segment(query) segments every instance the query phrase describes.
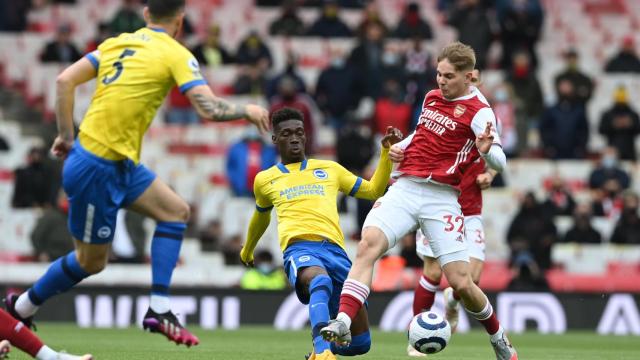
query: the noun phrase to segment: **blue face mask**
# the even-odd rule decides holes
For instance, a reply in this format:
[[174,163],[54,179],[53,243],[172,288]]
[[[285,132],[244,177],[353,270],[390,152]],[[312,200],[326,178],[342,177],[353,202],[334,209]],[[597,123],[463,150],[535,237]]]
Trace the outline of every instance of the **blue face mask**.
[[336,68],[340,68],[344,67],[345,63],[345,62],[344,58],[338,57],[339,58],[335,58],[331,61],[331,65]]
[[505,102],[508,100],[509,96],[506,90],[502,89],[500,89],[495,92],[494,97],[495,101],[500,102]]

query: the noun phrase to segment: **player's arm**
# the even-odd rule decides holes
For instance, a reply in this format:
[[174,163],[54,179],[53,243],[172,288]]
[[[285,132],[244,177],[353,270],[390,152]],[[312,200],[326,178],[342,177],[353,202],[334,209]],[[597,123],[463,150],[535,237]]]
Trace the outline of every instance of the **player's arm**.
[[501,173],[506,167],[506,156],[503,151],[499,138],[496,133],[496,121],[495,116],[491,108],[483,108],[476,114],[471,123],[471,127],[476,136],[476,145],[480,154],[483,158],[489,167]]
[[99,52],[94,51],[76,62],[64,70],[56,79],[56,100],[55,107],[58,135],[51,150],[57,157],[65,157],[73,143],[74,135],[73,112],[75,90],[77,86],[86,82],[96,77]]
[[240,252],[240,257],[243,264],[247,266],[253,266],[253,257],[254,251],[260,239],[268,227],[271,219],[271,210],[273,207],[262,191],[261,181],[259,181],[259,173],[254,182],[254,192],[256,199],[256,208],[250,221],[245,243]]
[[[383,195],[389,181],[392,169],[392,163],[389,158],[389,148],[393,145],[399,142],[402,138],[401,132],[397,129],[389,126],[385,135],[382,139],[382,148],[379,161],[375,172],[370,180],[365,180],[352,174],[345,169],[344,173],[341,177],[341,189],[348,189],[348,195],[363,199],[374,200]],[[349,189],[343,185],[353,184]]]
[[246,119],[256,125],[262,133],[267,132],[269,128],[269,124],[268,111],[260,106],[249,104],[244,106],[235,104],[214,95],[208,85],[198,85],[189,89],[185,94],[201,117],[215,121],[220,122],[242,119]]

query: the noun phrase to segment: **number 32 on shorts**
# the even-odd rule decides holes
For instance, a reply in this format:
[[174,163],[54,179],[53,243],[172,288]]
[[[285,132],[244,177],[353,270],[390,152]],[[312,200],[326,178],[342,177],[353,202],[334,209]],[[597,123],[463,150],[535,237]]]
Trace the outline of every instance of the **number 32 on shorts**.
[[457,228],[456,232],[463,234],[464,234],[464,217],[462,216],[444,215],[443,218],[446,222],[445,230],[446,232],[450,232]]

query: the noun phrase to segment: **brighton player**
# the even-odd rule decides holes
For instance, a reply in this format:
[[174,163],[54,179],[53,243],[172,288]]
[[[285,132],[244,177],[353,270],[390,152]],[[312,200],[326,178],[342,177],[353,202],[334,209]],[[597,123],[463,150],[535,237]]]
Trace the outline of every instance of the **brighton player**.
[[391,163],[388,157],[389,146],[401,140],[402,136],[397,129],[389,128],[382,140],[382,149],[377,169],[370,181],[359,178],[334,161],[305,159],[305,146],[306,140],[302,113],[294,109],[284,108],[272,114],[273,134],[272,138],[280,153],[282,162],[258,174],[253,182],[256,201],[256,210],[250,222],[246,242],[239,255],[245,265],[252,266],[254,249],[269,225],[271,209],[275,207],[278,218],[278,231],[283,255],[285,271],[301,302],[308,305],[314,350],[308,359],[322,360],[335,359],[335,355],[357,355],[367,353],[371,342],[366,309],[359,308],[354,317],[352,342],[347,346],[337,346],[322,339],[319,332],[337,312],[340,292],[349,270],[351,263],[344,249],[344,236],[339,226],[336,200],[338,192],[365,199],[376,199],[384,193],[391,174]]
[[466,310],[483,324],[488,334],[498,360],[515,360],[518,356],[506,336],[488,299],[479,287],[473,283],[469,270],[469,257],[464,237],[464,220],[458,200],[460,181],[464,172],[480,155],[493,170],[502,171],[506,165],[506,157],[495,134],[495,115],[478,89],[471,86],[472,72],[475,66],[475,54],[472,48],[456,41],[445,47],[437,58],[437,81],[439,89],[430,91],[425,97],[418,127],[404,152],[404,158],[396,173],[398,180],[382,198],[378,200],[368,215],[363,228],[362,239],[358,246],[357,256],[341,293],[339,315],[320,331],[325,339],[340,343],[349,342],[351,322],[368,297],[374,263],[405,234],[420,228],[430,240],[429,244],[451,286],[462,299]]
[[[148,27],[105,40],[98,48],[66,69],[58,76],[56,108],[58,135],[51,150],[57,157],[66,158],[63,170],[63,187],[69,197],[69,229],[75,240],[75,250],[52,263],[46,273],[23,295],[9,294],[5,300],[9,313],[29,326],[39,306],[56,294],[66,291],[90,275],[98,273],[106,266],[119,208],[125,207],[153,218],[157,223],[151,246],[152,284],[149,310],[143,319],[143,327],[149,331],[161,333],[176,344],[195,345],[200,341],[182,326],[171,311],[168,295],[172,274],[177,262],[190,210],[186,202],[140,163],[141,141],[169,89],[176,85],[190,100],[201,117],[217,121],[226,121],[245,118],[265,132],[269,128],[267,110],[254,105],[236,106],[214,95],[200,73],[197,61],[190,52],[174,39],[180,31],[184,17],[185,0],[148,0],[143,14]],[[74,94],[76,86],[95,78],[97,86],[89,108],[80,127],[78,138],[74,141],[73,114]]]
[[21,350],[27,353],[37,360],[93,360],[92,355],[88,355],[79,356],[58,352],[45,345],[37,336],[22,323],[14,318],[2,309],[0,309],[0,339],[4,339],[0,341],[0,359],[7,358],[12,344]]

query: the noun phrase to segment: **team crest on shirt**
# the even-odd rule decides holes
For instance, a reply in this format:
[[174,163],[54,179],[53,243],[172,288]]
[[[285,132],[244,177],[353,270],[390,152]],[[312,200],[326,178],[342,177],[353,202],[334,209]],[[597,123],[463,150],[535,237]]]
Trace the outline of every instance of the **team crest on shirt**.
[[466,109],[466,106],[459,104],[455,106],[454,113],[454,117],[456,117],[456,118],[461,116],[465,113]]
[[297,260],[301,263],[306,262],[310,260],[310,256],[305,255],[305,256],[298,257],[300,258]]
[[111,234],[111,229],[107,226],[103,226],[98,230],[97,235],[98,237],[103,239],[108,238]]
[[328,176],[327,172],[321,169],[315,169],[313,172],[314,177],[318,178],[316,179],[324,180],[328,178]]
[[434,106],[436,103],[435,99],[434,101],[430,102],[427,106]]

